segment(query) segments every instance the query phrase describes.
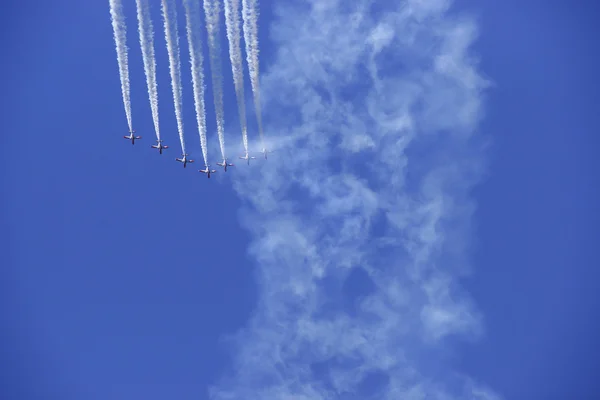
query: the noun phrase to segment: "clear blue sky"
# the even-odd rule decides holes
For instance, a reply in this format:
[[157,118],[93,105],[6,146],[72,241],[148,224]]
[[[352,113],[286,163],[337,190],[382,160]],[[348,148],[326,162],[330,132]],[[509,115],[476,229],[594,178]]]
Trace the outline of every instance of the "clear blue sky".
[[[259,24],[265,132],[277,152],[249,166],[240,164],[207,180],[194,163],[185,169],[173,159],[180,155],[159,2],[153,5],[161,130],[168,148],[161,157],[151,146],[154,136],[135,18],[135,1],[126,1],[133,124],[142,139],[133,146],[121,138],[127,131],[107,1],[9,3],[1,17],[5,60],[2,64],[2,220],[4,229],[1,307],[0,397],[8,399],[223,399],[282,398],[387,399],[420,397],[529,400],[596,398],[600,390],[597,378],[600,299],[597,295],[599,166],[595,155],[598,105],[597,5],[587,2],[575,7],[565,1],[457,1],[447,13],[432,6],[446,1],[412,1],[410,18],[385,1],[360,11],[328,1],[313,9],[305,4],[262,1]],[[186,141],[189,155],[201,162],[181,4],[178,0]],[[224,30],[222,25],[227,153],[234,159],[240,154],[241,140]],[[209,73],[206,69],[209,156],[214,165],[218,153]],[[252,150],[259,150],[249,80],[244,70]]]

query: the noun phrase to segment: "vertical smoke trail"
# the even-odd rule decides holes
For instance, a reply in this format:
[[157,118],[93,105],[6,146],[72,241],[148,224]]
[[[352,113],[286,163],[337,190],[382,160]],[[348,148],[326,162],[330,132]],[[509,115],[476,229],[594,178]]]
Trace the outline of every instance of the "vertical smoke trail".
[[257,19],[258,19],[257,0],[242,0],[242,11],[244,38],[246,49],[246,54],[249,71],[258,127],[261,143],[264,149],[264,140],[262,124],[262,118],[260,98],[259,77],[259,59]]
[[205,165],[208,165],[206,137],[206,123],[204,94],[204,77],[202,68],[203,62],[202,51],[198,25],[199,19],[198,13],[199,5],[197,0],[184,0],[184,5],[186,13],[186,25],[188,45],[189,50],[195,107],[201,146]]
[[225,15],[228,41],[229,43],[229,53],[233,76],[239,115],[242,134],[243,143],[245,151],[248,152],[248,147],[246,115],[244,96],[243,68],[240,44],[239,11],[239,0],[225,0]]
[[178,130],[181,142],[182,152],[185,153],[185,146],[182,115],[182,95],[179,46],[179,38],[177,32],[177,15],[175,7],[171,0],[162,0],[162,11],[164,22],[165,35],[169,57],[169,63],[171,80]]
[[128,67],[128,58],[126,42],[126,28],[124,16],[122,10],[122,5],[120,0],[110,0],[110,13],[116,47],[119,69],[122,94],[126,116],[130,133],[132,129],[131,104],[130,99],[130,85]]
[[154,126],[157,139],[160,140],[159,120],[158,109],[158,97],[156,75],[156,64],[154,46],[154,30],[149,10],[148,0],[136,0],[138,25],[141,46],[149,98]]
[[204,7],[209,49],[211,71],[213,91],[213,98],[216,116],[217,130],[220,146],[222,158],[225,159],[224,132],[223,90],[222,87],[221,64],[219,32],[219,22],[220,7],[219,0],[204,0]]

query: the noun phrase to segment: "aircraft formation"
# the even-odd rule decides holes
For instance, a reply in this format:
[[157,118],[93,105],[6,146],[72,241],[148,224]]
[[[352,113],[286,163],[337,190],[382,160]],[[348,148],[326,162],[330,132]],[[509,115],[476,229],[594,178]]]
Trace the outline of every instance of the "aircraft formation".
[[[179,158],[174,159],[182,164],[185,169],[188,163],[194,163],[195,160],[186,158],[190,155],[185,153]],[[162,155],[163,149],[167,149],[170,147],[162,144],[162,139],[157,139],[157,144],[151,145],[151,147],[159,150],[159,154]],[[132,130],[128,136],[123,136],[123,138],[131,141],[132,145],[134,145],[136,140],[143,138],[140,136],[134,136],[135,130]],[[227,172],[227,168],[236,165],[229,163],[227,158],[225,158],[220,162],[215,163],[219,166],[223,168],[225,172]],[[205,169],[197,171],[206,174],[209,179],[212,174],[218,171],[210,169],[210,164],[205,164]],[[257,158],[253,156],[249,156],[247,151],[244,156],[239,156],[240,159],[246,160],[248,165],[250,165],[250,160]],[[267,159],[267,154],[273,152],[264,148],[260,151],[264,156],[265,159]]]
[[[239,158],[248,162],[257,158],[249,154],[248,144],[244,89],[243,63],[241,46],[240,11],[243,22],[242,26],[246,57],[256,115],[259,136],[262,146],[261,152],[266,160],[269,152],[264,144],[264,138],[260,102],[257,18],[258,20],[257,0],[241,0],[242,6],[240,10],[240,0],[203,0],[203,4],[212,82],[212,89],[217,131],[221,151],[220,160],[216,164],[226,172],[228,168],[234,166],[225,155],[223,92],[220,70],[221,64],[219,36],[221,7],[223,1],[230,60],[232,70],[244,152]],[[200,37],[200,19],[199,0],[181,0],[185,10],[186,29],[192,79],[195,110],[201,149],[204,160],[204,169],[198,170],[209,177],[218,171],[210,168],[207,145],[202,45]],[[181,144],[182,156],[175,159],[185,167],[194,162],[186,151],[182,113],[182,93],[180,53],[175,0],[161,0],[161,7],[165,36],[165,42],[169,58],[169,71],[178,131]],[[156,79],[156,60],[154,48],[154,30],[148,0],[136,0],[136,4],[139,38],[148,93],[156,137],[156,144],[150,145],[161,153],[170,147],[163,143],[159,128],[158,95]],[[123,137],[133,145],[143,137],[135,134],[132,124],[127,38],[127,30],[121,0],[109,0],[110,11],[118,62],[124,108],[129,129],[129,135]]]

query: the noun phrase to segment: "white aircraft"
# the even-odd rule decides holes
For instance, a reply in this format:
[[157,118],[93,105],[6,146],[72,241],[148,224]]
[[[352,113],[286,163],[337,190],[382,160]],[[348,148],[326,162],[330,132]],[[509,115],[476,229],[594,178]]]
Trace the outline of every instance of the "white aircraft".
[[168,149],[168,146],[162,144],[162,140],[157,140],[157,144],[155,145],[151,145],[152,148],[159,149],[159,153],[162,154],[162,150],[164,149]]
[[227,163],[227,159],[226,158],[222,160],[224,161],[215,163],[219,166],[224,167],[224,170],[226,173],[228,165],[229,166],[233,166],[235,165],[231,163]]
[[128,136],[124,136],[125,139],[131,140],[133,146],[133,143],[134,145],[136,139],[141,139],[141,136],[135,136],[132,134],[136,131],[135,130],[131,130],[133,131],[130,131],[130,135]]
[[255,159],[255,157],[250,157],[247,151],[245,155],[246,156],[241,156],[238,158],[242,159],[247,160],[248,166],[250,163],[250,159]]
[[187,163],[192,163],[195,161],[191,159],[189,161],[187,158],[188,154],[187,153],[182,155],[182,158],[176,158],[176,161],[182,162],[185,169]]
[[211,173],[213,173],[217,172],[216,170],[212,170],[210,169],[210,165],[206,164],[206,166],[204,170],[200,170],[198,171],[207,174],[207,176],[210,180]]
[[267,159],[267,153],[271,153],[274,151],[269,151],[265,148],[264,147],[261,151],[261,153],[263,153],[265,159]]

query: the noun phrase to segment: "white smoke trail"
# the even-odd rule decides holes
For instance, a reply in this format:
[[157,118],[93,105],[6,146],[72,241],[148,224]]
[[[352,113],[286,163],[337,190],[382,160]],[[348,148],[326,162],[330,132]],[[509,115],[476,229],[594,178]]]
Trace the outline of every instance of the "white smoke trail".
[[259,66],[258,31],[257,27],[258,13],[258,7],[257,0],[242,0],[242,11],[244,38],[246,50],[246,54],[254,101],[258,128],[261,144],[264,149],[264,138],[262,124],[262,117],[260,97],[259,78]]
[[177,15],[175,7],[171,0],[162,0],[162,11],[164,22],[165,35],[169,59],[169,63],[171,80],[175,109],[177,123],[181,144],[182,152],[185,153],[185,146],[182,113],[182,95],[179,44],[179,38],[177,32]]
[[203,62],[201,43],[198,33],[199,31],[198,25],[199,19],[198,13],[199,5],[197,0],[184,0],[184,5],[186,13],[186,25],[188,45],[189,50],[195,107],[201,146],[205,165],[208,164],[206,136],[206,123],[204,93],[204,77],[202,68]]
[[221,64],[219,30],[219,22],[220,7],[219,0],[203,0],[204,7],[209,49],[211,71],[213,91],[213,98],[216,116],[217,130],[220,146],[222,158],[225,159],[224,132],[223,88],[222,87]]
[[156,75],[156,64],[154,46],[154,30],[149,10],[148,0],[136,0],[138,25],[145,73],[152,116],[157,139],[160,140],[159,120],[158,109],[158,97]]
[[248,151],[247,127],[246,118],[246,114],[244,96],[243,70],[240,44],[239,11],[239,0],[224,0],[227,35],[229,44],[229,53],[235,89],[244,148],[247,153]]
[[123,101],[127,120],[130,132],[132,129],[131,104],[130,100],[130,85],[128,67],[128,58],[126,42],[126,28],[124,16],[122,10],[122,5],[120,0],[110,0],[110,13],[116,47],[119,69]]

